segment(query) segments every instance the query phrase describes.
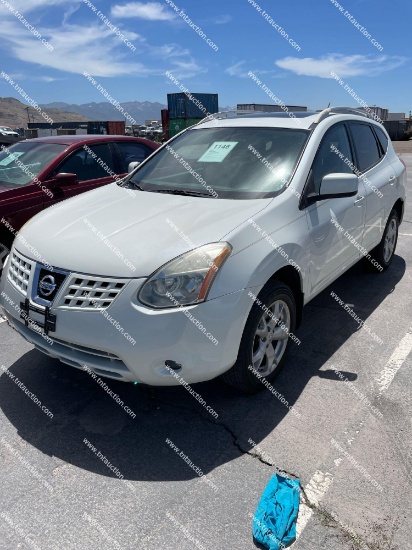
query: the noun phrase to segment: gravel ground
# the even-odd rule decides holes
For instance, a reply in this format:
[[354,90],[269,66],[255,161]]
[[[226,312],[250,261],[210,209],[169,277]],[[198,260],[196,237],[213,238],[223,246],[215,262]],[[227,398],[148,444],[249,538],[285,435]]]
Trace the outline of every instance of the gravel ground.
[[412,140],[408,140],[410,141],[393,141],[392,143],[395,150],[398,154],[405,154],[412,153]]

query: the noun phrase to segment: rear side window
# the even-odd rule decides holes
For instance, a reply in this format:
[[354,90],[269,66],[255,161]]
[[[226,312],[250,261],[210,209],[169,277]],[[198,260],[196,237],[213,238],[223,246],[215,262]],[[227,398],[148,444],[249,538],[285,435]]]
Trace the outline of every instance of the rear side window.
[[121,160],[121,173],[127,173],[129,164],[132,162],[141,162],[147,158],[152,152],[149,148],[144,145],[139,143],[123,142],[117,142],[116,145],[120,154]]
[[368,124],[356,123],[351,123],[350,126],[351,131],[357,156],[359,171],[364,172],[379,162],[381,156],[376,139],[371,128]]
[[374,126],[374,129],[381,145],[384,152],[386,154],[388,146],[388,139],[384,132],[383,133],[382,129],[376,126]]
[[321,181],[325,175],[333,173],[352,173],[352,163],[353,161],[348,137],[344,125],[340,124],[331,128],[324,137],[317,152],[312,168],[312,180],[309,184],[309,192],[319,193]]

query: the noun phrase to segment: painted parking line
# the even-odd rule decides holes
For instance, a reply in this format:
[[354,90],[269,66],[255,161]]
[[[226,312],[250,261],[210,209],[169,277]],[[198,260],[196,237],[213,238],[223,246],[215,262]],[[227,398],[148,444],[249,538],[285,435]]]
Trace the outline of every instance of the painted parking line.
[[0,324],[4,322],[6,322],[6,318],[5,318],[1,316],[0,317]]
[[[412,326],[395,349],[376,381],[379,391],[377,397],[380,397],[383,393],[387,391],[395,376],[405,361],[412,350]],[[310,503],[317,507],[328,491],[333,481],[333,475],[330,473],[324,473],[318,470],[311,479],[304,489]],[[297,520],[296,531],[296,542],[303,532],[313,514],[314,510],[306,505],[305,501],[301,498],[299,513]],[[334,460],[335,466],[335,473],[343,459],[339,457]],[[357,435],[362,431],[358,430]],[[354,437],[351,442],[353,445]]]
[[388,389],[396,374],[412,350],[412,326],[401,341],[393,353],[377,381],[379,389],[379,396]]
[[[333,480],[332,474],[328,473],[324,473],[318,470],[311,479],[304,489],[306,495],[310,503],[316,506],[318,506],[329,488]],[[301,499],[296,528],[296,540],[299,538],[313,514],[313,509],[311,508]]]

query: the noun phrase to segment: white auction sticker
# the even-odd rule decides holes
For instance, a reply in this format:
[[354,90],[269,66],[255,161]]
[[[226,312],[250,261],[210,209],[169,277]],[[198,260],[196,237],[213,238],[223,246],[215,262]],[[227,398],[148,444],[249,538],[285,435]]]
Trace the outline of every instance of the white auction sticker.
[[222,162],[224,159],[233,149],[239,142],[226,141],[226,142],[221,141],[219,142],[214,142],[209,148],[201,157],[197,162]]
[[6,166],[10,164],[15,160],[22,155],[23,155],[23,152],[15,152],[11,153],[6,153],[8,156],[2,160],[0,162],[0,166]]

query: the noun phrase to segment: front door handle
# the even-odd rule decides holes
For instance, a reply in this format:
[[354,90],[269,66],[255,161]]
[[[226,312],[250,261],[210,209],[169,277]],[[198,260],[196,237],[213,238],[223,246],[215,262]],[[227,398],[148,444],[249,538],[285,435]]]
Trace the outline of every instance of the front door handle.
[[360,206],[362,206],[362,201],[363,201],[365,197],[360,195],[359,194],[356,198],[356,200],[354,202],[355,205],[359,207]]
[[395,177],[394,175],[390,177],[388,181],[389,181],[390,185],[393,185],[394,184],[396,180],[396,175]]

